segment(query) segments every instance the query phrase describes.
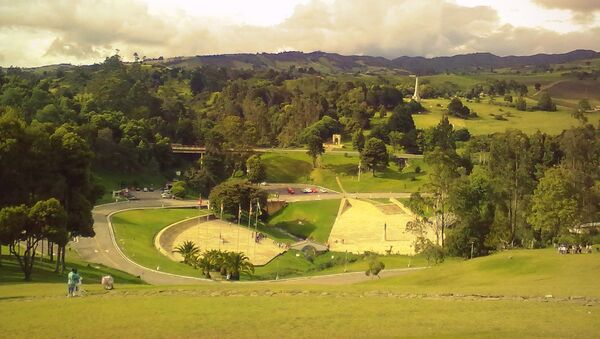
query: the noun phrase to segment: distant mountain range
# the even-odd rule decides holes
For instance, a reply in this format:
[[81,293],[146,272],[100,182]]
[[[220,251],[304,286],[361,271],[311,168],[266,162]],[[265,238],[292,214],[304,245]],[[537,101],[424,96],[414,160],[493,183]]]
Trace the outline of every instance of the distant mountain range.
[[392,60],[382,57],[352,55],[348,56],[318,51],[310,53],[296,52],[210,55],[189,57],[180,57],[161,59],[154,59],[148,62],[162,64],[173,67],[193,68],[207,65],[219,67],[273,69],[287,69],[291,66],[308,68],[312,67],[316,70],[327,73],[334,72],[347,72],[387,70],[391,70],[401,73],[432,74],[449,71],[454,71],[479,69],[492,69],[508,67],[515,67],[538,66],[563,63],[587,59],[600,58],[600,53],[590,50],[576,50],[563,54],[539,54],[528,56],[508,56],[502,57],[489,53],[478,53],[459,55],[447,57],[436,57],[432,58],[403,56]]

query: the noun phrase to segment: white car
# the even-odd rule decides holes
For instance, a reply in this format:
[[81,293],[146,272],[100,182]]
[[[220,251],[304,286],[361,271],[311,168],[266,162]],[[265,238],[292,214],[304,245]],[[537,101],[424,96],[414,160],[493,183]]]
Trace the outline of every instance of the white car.
[[328,192],[325,188],[321,188],[318,190],[322,193],[327,193]]
[[161,194],[161,198],[164,198],[169,199],[173,197],[171,193],[170,193],[165,192]]
[[312,192],[311,188],[306,188],[302,190],[304,194],[305,193],[312,193]]

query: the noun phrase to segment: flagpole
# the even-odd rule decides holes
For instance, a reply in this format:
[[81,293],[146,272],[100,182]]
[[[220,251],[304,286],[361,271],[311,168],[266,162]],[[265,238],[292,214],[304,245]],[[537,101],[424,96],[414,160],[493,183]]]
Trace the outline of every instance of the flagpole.
[[[258,237],[258,232],[257,228],[258,224],[258,218],[260,211],[260,204],[258,200],[257,201],[257,208],[255,222],[255,237]],[[255,238],[254,248],[254,252],[253,257],[254,261],[256,261],[256,246],[257,242]]]
[[237,237],[237,247],[236,251],[239,252],[239,245],[240,231],[241,225],[240,227],[241,219],[241,202],[238,207],[238,220]]

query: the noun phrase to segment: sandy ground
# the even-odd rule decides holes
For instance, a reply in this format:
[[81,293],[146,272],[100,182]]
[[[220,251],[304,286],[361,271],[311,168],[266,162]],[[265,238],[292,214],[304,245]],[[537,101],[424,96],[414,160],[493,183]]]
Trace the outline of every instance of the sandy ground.
[[408,221],[414,220],[414,216],[406,208],[382,208],[366,201],[355,199],[347,199],[347,205],[337,217],[331,232],[328,242],[332,251],[347,251],[355,253],[361,253],[365,251],[370,251],[383,254],[387,253],[413,255],[415,235],[406,231],[406,225]]
[[[192,241],[198,245],[202,251],[207,250],[216,250],[242,252],[246,254],[254,265],[264,265],[284,251],[284,247],[279,247],[272,239],[264,238],[258,243],[254,241],[254,233],[246,227],[240,227],[236,224],[225,222],[218,220],[212,220],[199,223],[187,228],[173,238],[171,243],[164,244],[166,249],[174,248],[185,241]],[[180,256],[175,253],[174,260],[182,260]]]

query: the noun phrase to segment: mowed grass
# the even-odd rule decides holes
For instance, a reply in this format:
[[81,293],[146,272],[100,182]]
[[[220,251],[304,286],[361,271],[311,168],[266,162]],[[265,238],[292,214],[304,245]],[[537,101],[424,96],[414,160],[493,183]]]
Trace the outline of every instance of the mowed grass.
[[111,219],[115,232],[115,236],[120,247],[125,254],[135,262],[143,266],[153,269],[159,267],[161,271],[177,274],[192,276],[199,276],[200,272],[187,265],[173,261],[159,252],[154,246],[154,238],[159,231],[169,225],[188,218],[204,216],[208,213],[207,210],[187,209],[150,209],[146,210],[134,210],[122,212],[113,215]]
[[[559,255],[552,249],[539,250],[515,250],[467,261],[454,261],[432,268],[390,278],[378,279],[356,285],[322,286],[303,281],[285,284],[265,283],[219,283],[196,286],[161,287],[126,285],[109,292],[102,291],[99,285],[89,286],[87,297],[67,299],[63,297],[65,284],[0,284],[0,316],[3,333],[10,333],[10,337],[64,337],[67,332],[80,337],[241,337],[341,337],[345,338],[384,337],[545,337],[595,337],[600,331],[600,313],[597,308],[600,291],[597,282],[600,277],[600,254]],[[68,314],[69,329],[57,330],[56,324],[63,322]],[[495,297],[499,300],[480,298],[476,295]],[[554,298],[544,299],[545,294],[552,294]],[[34,314],[35,326],[30,326]]]
[[[478,103],[462,100],[465,105],[478,114],[478,118],[472,119],[462,119],[453,117],[449,117],[450,122],[453,124],[455,129],[462,128],[467,128],[472,135],[485,135],[504,131],[510,128],[519,129],[528,134],[532,134],[539,130],[540,131],[555,135],[559,134],[564,130],[573,127],[578,126],[579,122],[571,116],[571,109],[565,107],[559,106],[557,112],[549,112],[539,111],[527,112],[519,111],[512,107],[507,107],[489,104],[485,102]],[[425,129],[437,125],[440,121],[449,102],[447,99],[427,99],[422,102],[423,106],[430,111],[428,113],[413,115],[413,118],[418,128]],[[591,124],[597,124],[600,119],[600,112],[586,114]],[[499,115],[503,115],[507,120],[498,120],[490,114]],[[534,105],[535,101],[528,100],[528,105]],[[506,116],[507,112],[511,116]],[[496,100],[502,100],[500,97]],[[438,103],[441,107],[437,107]]]
[[[335,191],[342,191],[336,180],[336,175],[340,180],[344,189],[349,192],[418,192],[427,181],[427,167],[421,159],[411,159],[406,167],[402,170],[395,164],[390,162],[389,167],[382,171],[377,171],[374,177],[371,172],[363,171],[359,182],[358,177],[359,156],[351,154],[325,153],[319,158],[319,166],[313,170],[311,158],[305,152],[278,152],[276,153],[267,153],[262,156],[265,165],[268,182],[299,183],[307,183],[322,186]],[[415,171],[417,165],[421,170],[420,174]]]
[[267,223],[270,226],[281,228],[294,235],[305,239],[310,238],[323,243],[327,242],[332,227],[336,218],[340,202],[340,200],[322,200],[320,201],[311,201],[290,203],[285,207],[270,217]]
[[542,249],[540,250],[514,250],[462,262],[452,262],[409,275],[373,282],[372,287],[381,287],[396,288],[417,293],[446,293],[500,295],[515,295],[544,296],[549,294],[555,296],[587,296],[600,297],[600,254],[559,255],[554,249]]
[[[485,337],[489,338],[508,337],[592,337],[600,331],[600,312],[574,304],[505,301],[489,302],[483,301],[417,300],[376,297],[317,295],[308,296],[287,294],[268,296],[248,293],[233,297],[194,296],[194,292],[171,295],[167,290],[160,294],[154,289],[137,292],[129,291],[128,295],[108,295],[69,299],[56,298],[36,299],[24,303],[19,300],[0,301],[0,316],[3,320],[3,333],[10,333],[10,338],[29,338],[33,337],[56,338],[71,335],[84,338],[110,337],[177,338],[199,337],[206,338],[331,338],[443,337]],[[58,329],[56,325],[64,323],[67,316],[68,326]],[[34,321],[36,326],[26,326]]]

